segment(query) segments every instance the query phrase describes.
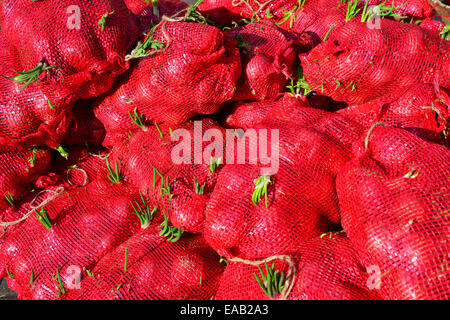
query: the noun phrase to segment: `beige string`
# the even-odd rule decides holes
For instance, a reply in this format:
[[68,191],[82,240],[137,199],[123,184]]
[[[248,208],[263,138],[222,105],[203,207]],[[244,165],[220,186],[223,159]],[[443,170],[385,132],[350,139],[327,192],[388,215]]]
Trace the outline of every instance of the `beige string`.
[[289,267],[288,271],[287,271],[285,284],[280,294],[280,299],[285,301],[290,294],[293,288],[295,282],[296,276],[296,267],[294,262],[291,256],[285,255],[275,255],[277,256],[272,256],[262,260],[255,261],[242,259],[238,257],[234,257],[228,261],[235,262],[240,262],[248,265],[257,266],[269,262],[273,260],[282,260],[288,263]]
[[[61,186],[53,190],[49,189],[41,190],[33,199],[30,203],[29,206],[31,209],[22,217],[16,220],[12,221],[0,221],[0,226],[4,227],[9,226],[15,225],[27,219],[34,211],[39,209],[45,206],[50,203],[57,198],[67,192],[65,188]],[[68,176],[71,170],[75,169],[80,171],[84,173],[85,178],[83,184],[76,187],[83,187],[87,185],[88,181],[88,174],[83,168],[73,167],[68,170],[66,174],[67,176],[67,181],[69,185],[74,186],[74,184],[70,181]],[[34,203],[38,198],[42,194],[46,192],[53,192],[53,195],[47,198],[37,205],[34,205]]]
[[[2,227],[15,225],[27,219],[34,211],[39,209],[43,207],[51,202],[58,197],[65,193],[66,191],[64,187],[60,187],[55,190],[52,190],[48,189],[40,191],[30,203],[29,205],[31,209],[24,216],[17,220],[4,222],[0,222],[0,226],[2,226]],[[41,202],[39,205],[35,206],[33,204],[42,193],[44,193],[45,192],[53,192],[54,194],[50,197]]]
[[88,176],[87,172],[83,169],[76,166],[73,167],[68,169],[66,173],[66,181],[70,184],[68,185],[74,186],[74,184],[70,181],[69,177],[69,173],[73,170],[77,170],[81,171],[84,175],[84,180],[83,184],[79,185],[79,187],[83,187],[87,185],[88,180]]
[[110,153],[106,154],[99,154],[89,153],[89,155],[94,157],[99,158],[103,160],[105,160],[109,157]]
[[254,11],[248,0],[232,0],[232,6],[236,7],[241,5],[243,4],[247,5],[250,10],[254,16],[255,16],[259,19],[258,13],[262,12],[267,5],[268,5],[275,0],[270,0],[262,4],[256,0],[253,0],[256,4],[259,7],[255,10]]
[[[181,22],[186,20],[190,15],[192,11],[193,5],[177,12],[171,16],[162,15],[160,24],[162,21],[161,30],[162,34],[166,41],[166,44],[164,48],[154,50],[143,55],[137,56],[134,52],[134,50],[129,54],[125,56],[125,61],[129,61],[129,60],[138,58],[142,58],[156,54],[164,51],[170,46],[171,40],[166,31],[165,26],[167,22]],[[142,43],[138,42],[137,47]],[[179,16],[184,13],[184,16],[181,17]]]
[[439,109],[438,109],[434,106],[434,102],[433,101],[431,106],[423,106],[420,108],[425,109],[430,109],[435,112],[438,116],[440,118],[444,120],[444,122],[446,121],[445,117],[442,116]]
[[364,143],[365,150],[363,151],[367,151],[368,147],[369,139],[372,132],[376,127],[381,126],[386,127],[386,124],[379,122],[378,122],[371,126],[367,133]]

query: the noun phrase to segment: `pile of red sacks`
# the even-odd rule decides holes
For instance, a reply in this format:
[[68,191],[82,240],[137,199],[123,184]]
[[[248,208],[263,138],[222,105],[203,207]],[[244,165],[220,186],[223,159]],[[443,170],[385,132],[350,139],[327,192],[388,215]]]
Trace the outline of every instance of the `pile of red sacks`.
[[214,299],[331,299],[335,300],[450,299],[450,227],[450,151],[449,147],[450,61],[449,27],[438,21],[428,1],[320,0],[200,0],[193,4],[172,0],[147,1],[143,0],[64,0],[50,1],[4,0],[0,5],[0,204],[0,274],[21,299],[149,299],[153,300]]

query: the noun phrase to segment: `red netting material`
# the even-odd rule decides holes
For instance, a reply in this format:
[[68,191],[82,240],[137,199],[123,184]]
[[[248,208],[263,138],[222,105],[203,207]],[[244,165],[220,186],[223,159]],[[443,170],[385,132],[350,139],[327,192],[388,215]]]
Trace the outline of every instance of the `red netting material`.
[[277,100],[267,100],[252,102],[240,101],[231,106],[230,114],[227,115],[225,119],[225,123],[227,127],[247,129],[252,128],[263,121],[270,114],[271,117],[280,117],[284,118],[277,113],[284,112],[288,112],[297,109],[299,105],[306,107],[313,107],[317,109],[327,108],[331,108],[330,106],[326,105],[326,108],[323,107],[325,104],[323,101],[318,101],[314,106],[310,102],[311,100],[314,104],[314,98],[308,100],[302,97],[289,93],[285,93]]
[[[128,63],[124,61],[124,57],[135,44],[138,34],[138,28],[123,1],[100,0],[95,2],[83,0],[62,0],[57,2],[49,1],[8,0],[2,2],[0,9],[0,18],[1,28],[8,40],[17,48],[23,70],[30,70],[37,67],[42,60],[49,66],[56,66],[62,68],[48,70],[41,74],[38,82],[47,96],[57,105],[81,98],[90,98],[106,92],[112,85],[116,77],[128,68]],[[106,17],[103,31],[98,23],[107,13],[115,12]],[[10,70],[5,76],[14,76],[14,70]]]
[[[158,16],[162,17],[163,15],[170,16],[170,13],[175,13],[187,7],[188,0],[183,1],[177,0],[157,0],[157,10]],[[136,15],[144,16],[148,14],[153,15],[153,6],[152,1],[148,0],[124,0],[127,7]],[[145,13],[143,12],[148,11]]]
[[429,18],[433,15],[434,11],[428,0],[386,0],[377,2],[382,3],[389,7],[401,7],[393,11],[396,13],[403,16],[405,15],[415,17],[421,19]]
[[[155,126],[149,127],[146,131],[138,130],[120,145],[114,148],[111,155],[111,164],[117,162],[124,179],[136,185],[144,194],[158,203],[165,212],[174,226],[188,232],[202,233],[203,229],[205,208],[215,184],[221,165],[210,173],[211,156],[215,160],[221,157],[220,163],[224,162],[225,151],[223,146],[215,147],[216,139],[208,137],[208,132],[213,132],[213,134],[221,139],[226,136],[224,129],[208,118],[194,122],[189,122],[181,126],[172,128],[164,125],[160,125],[161,134]],[[155,172],[155,168],[164,178],[164,187],[170,186],[169,193],[164,193],[161,189],[161,176]],[[196,191],[195,184],[196,178],[200,189],[203,185],[203,190]],[[169,135],[171,128],[173,132],[173,136]],[[183,144],[188,146],[184,149]]]
[[[287,297],[288,300],[378,300],[382,298],[377,289],[368,286],[369,276],[361,264],[357,254],[345,233],[337,232],[330,232],[306,241],[300,248],[291,254],[295,267],[292,279],[294,283],[292,289]],[[224,270],[216,296],[216,300],[266,300],[270,297],[264,292],[254,276],[262,276],[257,266],[250,265],[239,261],[231,261]],[[282,259],[275,259],[267,262],[270,267],[274,262],[274,269],[283,273],[286,278],[289,271],[289,264]],[[264,264],[259,264],[265,275],[267,273]],[[273,299],[280,299],[282,294],[278,293]]]
[[339,111],[339,113],[345,114],[360,124],[367,129],[377,122],[381,122],[387,125],[406,129],[410,131],[414,132],[424,138],[436,141],[443,141],[440,135],[448,126],[448,107],[438,98],[432,85],[418,84],[410,89],[399,99],[380,108],[379,104],[370,102],[366,104],[350,106]]
[[15,202],[31,189],[32,182],[41,174],[50,168],[50,153],[48,149],[35,149],[24,152],[0,152],[0,209],[1,212],[12,205],[6,201],[6,197],[10,197]]
[[289,299],[314,300],[379,300],[383,297],[378,290],[372,286],[372,280],[366,269],[362,266],[359,255],[347,237],[345,233],[339,232],[331,232],[312,239],[305,243],[294,255],[298,260],[296,280]]
[[382,104],[394,101],[399,98],[412,87],[420,83],[431,84],[438,90],[440,86],[444,88],[450,86],[447,67],[450,56],[449,43],[438,37],[437,32],[406,23],[401,24],[390,20],[381,20],[379,29],[368,28],[366,24],[358,21],[350,21],[342,27],[332,32],[327,40],[308,53],[300,57],[302,64],[305,78],[312,89],[325,94],[338,101],[343,101],[349,104],[362,104],[370,101]]
[[240,27],[233,28],[224,32],[225,38],[229,41],[235,40],[241,51],[243,70],[242,76],[237,83],[237,89],[232,99],[237,101],[242,100],[262,100],[276,98],[283,90],[288,80],[291,76],[293,72],[293,67],[296,57],[296,52],[293,38],[281,29],[271,22],[265,21],[258,23],[253,23]]
[[[307,33],[311,35],[315,45],[319,44],[331,28],[337,28],[347,23],[345,21],[348,3],[343,3],[339,0],[317,0],[313,1],[306,1],[304,5],[302,6],[293,14],[294,20],[292,27],[292,31],[298,34]],[[361,4],[357,6],[360,8]]]
[[11,73],[12,70],[22,70],[17,50],[5,39],[3,29],[0,32],[0,46],[2,50],[0,54],[0,75],[4,76],[0,78],[0,149],[15,148],[23,148],[34,145],[45,146],[45,145],[56,148],[61,141],[71,118],[70,106],[60,105],[54,105],[52,109],[48,103],[48,99],[35,82],[22,89],[23,83],[14,83],[12,80],[3,78]]
[[168,46],[163,52],[141,59],[132,71],[120,79],[113,92],[104,99],[95,109],[95,113],[105,126],[108,135],[115,130],[126,132],[135,126],[128,114],[136,108],[148,123],[159,122],[166,122],[170,124],[180,124],[198,114],[211,114],[216,112],[222,103],[231,98],[234,92],[235,83],[240,74],[240,63],[239,52],[237,48],[228,46],[220,30],[214,27],[205,25],[181,22],[164,22],[155,30],[154,39],[165,42]]
[[[285,13],[294,9],[298,3],[298,0],[264,0],[260,1],[248,0],[205,0],[199,5],[198,9],[203,15],[222,26],[231,26],[233,21],[238,22],[243,19],[262,18],[269,18],[280,23],[283,21]],[[269,16],[266,14],[269,12]]]
[[[221,255],[227,257],[237,256],[244,259],[252,259],[270,256],[282,253],[294,248],[304,241],[326,231],[334,229],[340,220],[339,208],[333,178],[348,159],[351,144],[358,136],[359,128],[346,118],[319,110],[310,108],[302,108],[300,101],[296,106],[292,104],[280,105],[267,116],[266,120],[252,130],[248,130],[238,143],[241,149],[237,154],[245,154],[246,164],[240,164],[236,160],[233,165],[227,162],[220,172],[215,188],[207,205],[204,235],[209,245]],[[278,167],[273,163],[268,165],[255,161],[254,155],[255,145],[245,138],[252,134],[267,143],[267,150],[273,155],[279,153]],[[261,176],[270,174],[267,195],[267,207],[263,196],[259,205],[252,204],[252,195],[255,189],[254,180]],[[279,131],[279,144],[274,137],[271,128]],[[277,172],[271,175],[269,165]],[[254,165],[247,159],[253,159]],[[261,172],[262,167],[267,171]]]
[[73,111],[73,117],[66,130],[64,137],[61,142],[64,146],[71,145],[84,145],[86,144],[94,146],[101,146],[106,134],[103,124],[95,116],[92,109],[92,102],[89,100],[80,100],[74,104]]
[[[448,145],[450,88],[449,44],[440,38],[444,25],[434,20],[415,21],[430,15],[430,7],[422,0],[395,2],[395,6],[407,3],[398,12],[409,16],[407,20],[382,20],[378,29],[359,22],[359,16],[346,23],[347,2],[328,0],[306,1],[304,5],[295,0],[203,1],[199,11],[216,26],[207,25],[196,11],[184,23],[186,3],[179,1],[158,1],[158,14],[151,3],[124,0],[78,1],[6,1],[0,5],[0,74],[0,179],[0,274],[21,299],[269,299],[255,279],[255,260],[267,260],[288,277],[282,292],[273,299],[449,299],[450,277],[448,265],[449,155]],[[46,70],[25,88],[7,77],[36,67],[39,62],[63,68]],[[141,58],[135,49],[140,33],[140,41],[153,37],[168,47]],[[304,74],[313,92],[304,97],[304,83],[288,80],[297,68],[299,52],[312,52],[300,55]],[[137,204],[152,214],[148,221],[136,215]],[[390,126],[368,129],[380,121]],[[153,35],[143,34],[159,22]],[[78,8],[82,24],[76,28]],[[38,217],[48,213],[50,222]],[[267,183],[267,204],[263,189]]]
[[263,121],[263,120],[272,109],[276,102],[273,100],[263,100],[265,101],[247,102],[238,102],[234,105],[232,107],[231,113],[225,118],[226,125],[231,127],[244,129],[251,128],[255,125]]
[[158,23],[162,20],[164,16],[171,18],[179,18],[183,17],[186,13],[184,10],[188,8],[188,4],[182,1],[172,0],[166,0],[158,1],[157,6],[156,12],[151,2],[147,3],[145,1],[133,0],[127,0],[126,3],[129,7],[137,16],[138,21],[140,28],[143,32],[148,32],[152,26]]
[[[149,227],[137,233],[100,261],[91,272],[93,276],[83,276],[79,290],[73,290],[62,298],[70,300],[98,300],[175,300],[196,299],[207,300],[214,297],[218,285],[218,281],[223,271],[223,266],[219,264],[219,256],[207,246],[201,236],[184,234],[180,240],[174,243],[168,241],[159,235],[159,226],[155,223]],[[127,261],[125,266],[125,256]]]
[[447,239],[449,232],[449,206],[450,202],[448,185],[450,151],[447,147],[425,141],[402,129],[377,126],[369,135],[366,153],[362,142],[355,150],[355,157],[338,174],[336,181],[342,218],[342,225],[353,245],[363,255],[367,255],[364,267],[371,267],[379,274],[378,284],[386,299],[449,299],[450,288],[448,262],[449,245]]
[[[335,30],[347,23],[347,14],[349,5],[355,2],[336,0],[316,0],[314,1],[306,1],[304,5],[299,8],[291,15],[294,22],[291,27],[292,31],[299,34],[304,33],[314,34],[315,44],[319,44],[330,30]],[[351,19],[360,19],[365,6],[366,2],[370,11],[376,5],[383,4],[387,7],[401,7],[393,11],[397,14],[406,17],[414,17],[422,19],[428,18],[433,14],[433,10],[427,0],[419,0],[405,1],[399,0],[395,1],[359,0],[356,6],[357,14]],[[369,21],[370,25],[374,21]]]
[[[133,210],[130,201],[139,201],[139,196],[135,188],[124,183],[117,185],[105,180],[97,179],[85,187],[75,188],[61,195],[43,207],[48,214],[52,224],[51,229],[47,230],[34,213],[30,215],[15,232],[9,235],[2,245],[1,251],[2,275],[6,272],[13,275],[8,278],[8,285],[19,294],[19,299],[53,299],[57,298],[59,287],[56,277],[57,267],[66,288],[70,289],[73,272],[80,272],[85,269],[92,269],[100,258],[130,236],[140,228],[139,220],[132,214]],[[34,276],[34,281],[30,281],[32,272]]]

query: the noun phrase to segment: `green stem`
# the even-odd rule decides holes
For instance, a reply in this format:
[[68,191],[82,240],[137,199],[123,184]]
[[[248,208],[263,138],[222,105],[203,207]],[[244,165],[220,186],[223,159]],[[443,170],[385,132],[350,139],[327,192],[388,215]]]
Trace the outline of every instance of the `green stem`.
[[270,182],[271,184],[271,180],[269,175],[263,175],[254,180],[255,188],[255,189],[252,195],[252,201],[255,206],[259,206],[258,205],[261,199],[261,196],[265,196],[265,204],[267,208],[268,206],[268,186]]
[[59,290],[57,294],[58,298],[59,297],[66,293],[61,277],[59,271],[59,265],[57,266],[56,275],[56,279],[54,278],[57,282],[59,286]]
[[46,62],[41,61],[36,68],[32,69],[28,71],[17,72],[16,71],[17,75],[13,77],[6,77],[1,75],[1,78],[2,77],[9,80],[13,80],[14,83],[24,83],[24,85],[23,86],[19,88],[19,91],[23,89],[30,84],[36,82],[40,74],[41,74],[45,71],[52,69],[62,69],[61,67],[53,66],[47,66]]
[[109,172],[107,177],[108,177],[109,180],[114,183],[120,183],[121,181],[117,160],[115,163],[115,170],[113,170],[110,166],[109,161],[107,156],[106,158],[106,163],[108,171]]
[[103,15],[99,21],[98,24],[102,31],[104,30],[107,18],[111,15],[114,14],[114,11],[110,12],[108,12]]
[[160,230],[161,230],[159,235],[167,238],[167,241],[176,242],[180,239],[184,231],[179,228],[175,228],[174,226],[169,226],[169,217],[165,215],[167,214],[163,211],[164,219],[160,226]]
[[279,271],[275,269],[274,263],[273,262],[270,268],[265,261],[266,273],[265,275],[260,265],[258,268],[260,272],[260,276],[256,273],[254,273],[254,277],[262,289],[270,298],[274,298],[276,295],[280,294],[283,289],[285,282],[285,278],[284,273]]
[[133,214],[137,215],[139,219],[141,224],[141,228],[146,229],[150,224],[158,210],[156,206],[151,210],[147,203],[146,202],[140,190],[139,189],[139,193],[143,204],[143,210],[137,201],[135,205],[130,201],[131,204],[134,210]]
[[334,25],[329,28],[331,29],[329,29],[324,37],[323,41],[324,43],[327,39],[330,33],[335,27]]
[[194,181],[194,187],[196,194],[201,195],[205,194],[204,193],[204,189],[206,185],[206,181],[200,188],[199,183],[199,182],[197,178],[195,178]]
[[39,211],[36,210],[38,209],[34,209],[36,213],[38,219],[44,226],[46,228],[50,230],[52,226],[51,221],[48,214],[44,208],[43,208]]
[[66,159],[68,159],[69,154],[68,151],[67,152],[61,144],[60,146],[58,146],[56,150],[60,153],[60,155]]
[[210,166],[209,173],[211,174],[215,172],[221,163],[222,159],[221,157],[214,159],[211,155],[210,162]]
[[13,207],[15,206],[15,201],[11,193],[10,192],[10,191],[7,192],[9,193],[4,195],[6,200],[12,208]]

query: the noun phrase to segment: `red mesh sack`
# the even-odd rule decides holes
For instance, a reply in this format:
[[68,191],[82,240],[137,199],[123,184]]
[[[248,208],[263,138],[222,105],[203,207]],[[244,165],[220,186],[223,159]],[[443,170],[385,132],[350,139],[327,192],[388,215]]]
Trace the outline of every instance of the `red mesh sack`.
[[[367,285],[369,277],[359,260],[357,255],[346,235],[340,232],[330,232],[314,238],[307,241],[289,256],[283,255],[266,259],[255,265],[255,261],[231,261],[226,267],[220,282],[216,297],[217,300],[256,300],[277,299],[300,300],[377,300],[382,299],[376,289],[370,289]],[[268,281],[259,283],[257,277],[261,280],[263,273],[266,277],[268,273],[265,264],[271,269],[283,275],[281,286],[274,286],[272,291],[267,290],[269,286]]]
[[[325,37],[328,32],[331,28],[337,28],[345,24],[346,15],[348,3],[338,0],[317,0],[315,1],[306,1],[304,5],[299,8],[294,14],[294,22],[292,27],[292,31],[298,34],[306,33],[311,34],[314,46],[320,43]],[[361,9],[361,4],[358,4],[358,8]]]
[[300,103],[299,97],[289,93],[285,93],[279,100],[267,100],[252,102],[237,102],[231,109],[231,113],[226,117],[225,121],[226,125],[236,128],[241,128],[245,130],[251,128],[264,121],[264,120],[270,113],[270,117],[279,117],[278,113],[287,112],[291,109],[297,109],[300,104],[307,107],[312,105],[304,98]]
[[160,22],[164,17],[178,19],[183,17],[186,13],[186,9],[188,8],[188,4],[186,2],[174,0],[162,0],[157,1],[156,9],[150,0],[148,4],[143,0],[127,0],[126,3],[129,7],[137,16],[138,21],[140,28],[143,32],[147,32],[156,24]]
[[296,52],[293,38],[271,22],[265,21],[257,23],[253,23],[240,27],[233,28],[224,32],[225,38],[230,41],[235,40],[241,51],[243,69],[243,73],[237,84],[236,92],[232,98],[234,100],[263,100],[277,98],[284,89],[288,79],[290,78],[293,72],[293,66],[296,59]]
[[[340,219],[339,209],[334,182],[335,175],[349,158],[349,149],[351,144],[359,135],[359,128],[351,123],[350,119],[320,110],[309,108],[302,108],[301,104],[296,106],[288,105],[280,112],[281,106],[271,112],[264,121],[252,130],[247,130],[245,134],[238,142],[238,154],[245,154],[245,163],[238,159],[232,164],[227,161],[221,171],[207,207],[204,234],[206,240],[221,256],[228,257],[236,256],[245,259],[263,258],[288,251],[308,239],[335,228]],[[255,146],[250,135],[256,136],[264,141],[259,144],[271,152],[271,158],[265,159],[264,155],[258,160]],[[271,129],[276,129],[279,137],[273,136]],[[277,164],[272,165],[269,160]]]
[[380,23],[380,29],[369,29],[364,22],[350,21],[340,28],[331,33],[328,39],[305,55],[300,56],[302,63],[304,75],[311,89],[329,96],[337,101],[343,101],[349,104],[363,104],[371,101],[380,105],[394,101],[399,98],[408,90],[419,83],[432,84],[437,90],[449,87],[448,67],[449,59],[449,43],[440,38],[435,32],[416,25],[409,24],[383,19]]
[[102,256],[111,251],[140,228],[139,220],[132,214],[134,210],[132,204],[136,201],[141,201],[136,189],[124,183],[118,184],[111,183],[107,180],[97,180],[83,187],[60,192],[58,196],[37,209],[40,213],[44,210],[51,224],[45,224],[38,219],[37,214],[32,214],[21,224],[20,228],[8,236],[1,249],[2,254],[0,259],[6,268],[2,268],[2,276],[9,275],[8,282],[9,287],[17,292],[19,299],[55,299],[70,289],[76,286],[82,272],[92,269]]
[[415,17],[420,19],[424,19],[433,16],[434,12],[433,8],[430,4],[428,0],[384,0],[379,2],[384,4],[389,7],[395,7],[399,8],[393,11],[398,14],[403,16],[405,15]]
[[[217,300],[271,300],[269,299],[279,300],[286,299],[293,286],[289,284],[295,279],[296,261],[287,255],[280,255],[261,260],[248,260],[234,259],[228,260],[224,271],[220,279],[219,284],[215,298]],[[281,281],[281,287],[278,287],[279,290],[265,291],[265,288],[270,284],[261,277],[263,273],[265,277],[268,274],[265,263],[280,275],[283,274],[283,281]],[[256,277],[259,277],[263,284],[260,284]]]
[[48,149],[43,149],[36,148],[32,150],[24,152],[1,152],[0,155],[0,212],[11,206],[22,196],[30,190],[32,184],[39,176],[50,168],[50,153]]
[[[299,34],[306,33],[313,35],[315,45],[319,44],[329,32],[332,33],[347,22],[347,14],[350,6],[355,4],[355,1],[325,0],[317,0],[315,1],[306,1],[304,5],[298,8],[292,15],[295,20],[292,26],[292,31]],[[356,0],[356,9],[355,7],[356,18],[354,17],[351,19],[359,19],[364,11],[366,3],[370,11],[374,5],[384,4],[384,7],[397,8],[392,11],[398,16],[405,17],[416,17],[422,19],[429,17],[433,14],[433,10],[426,0],[398,1]],[[383,12],[380,9],[379,13]]]
[[[68,103],[77,99],[90,98],[103,93],[110,89],[116,77],[128,68],[128,63],[123,59],[127,52],[134,45],[138,35],[138,28],[130,12],[121,0],[117,1],[102,0],[94,2],[83,0],[40,1],[14,0],[3,1],[0,10],[0,21],[2,29],[7,39],[17,48],[23,70],[10,70],[7,76],[15,76],[13,71],[31,70],[39,66],[41,70],[35,72],[39,85],[52,102],[57,105],[62,102]],[[44,67],[57,67],[48,70]]]
[[71,107],[64,104],[52,104],[36,83],[32,83],[23,88],[23,83],[15,83],[5,77],[11,73],[11,70],[23,70],[18,55],[18,51],[7,41],[2,30],[0,33],[0,45],[2,49],[0,56],[0,128],[0,149],[26,149],[31,146],[48,146],[54,148],[58,147],[67,129],[72,118],[71,111]]
[[253,19],[257,18],[258,20],[263,18],[283,22],[285,15],[294,10],[298,4],[298,0],[264,0],[259,2],[252,0],[204,0],[198,7],[199,12],[221,26],[231,26],[233,21],[238,22],[244,19]]
[[136,15],[144,16],[148,15],[152,15],[154,17],[162,17],[163,15],[170,16],[175,13],[187,7],[187,1],[173,0],[160,0],[156,1],[156,7],[154,10],[153,1],[149,0],[124,0],[127,7]]
[[[153,8],[153,6],[152,1],[148,0],[124,0],[124,2],[127,7],[132,13],[137,15],[145,8],[149,6]],[[164,1],[157,1],[158,4]]]
[[440,33],[443,29],[445,26],[445,24],[438,20],[434,18],[425,18],[420,24],[420,25],[422,28],[426,28],[432,30],[433,30],[438,33]]
[[263,100],[265,101],[247,102],[238,102],[233,106],[230,114],[226,117],[225,121],[228,126],[232,127],[245,129],[250,128],[259,123],[262,122],[269,112],[272,110],[273,106],[276,102],[273,100]]
[[391,127],[374,126],[363,143],[356,145],[354,157],[337,175],[336,184],[341,209],[342,225],[352,243],[364,258],[364,267],[373,269],[373,285],[381,290],[385,299],[411,299],[415,300],[428,299],[448,299],[450,294],[448,261],[449,245],[447,239],[449,232],[449,189],[448,185],[450,151],[447,147],[425,141],[405,130]]
[[340,113],[345,114],[362,125],[367,129],[377,122],[381,122],[387,125],[395,127],[402,128],[415,133],[424,138],[438,142],[442,140],[440,134],[448,127],[448,107],[438,98],[432,85],[417,84],[410,89],[400,98],[392,103],[386,104],[381,107],[376,103],[370,103],[350,106],[338,111]]
[[79,100],[75,105],[73,109],[73,118],[68,126],[62,142],[63,145],[83,145],[88,144],[92,146],[99,146],[102,144],[106,134],[103,124],[96,118],[92,109],[92,103],[87,100]]
[[173,243],[160,236],[158,225],[154,222],[150,227],[137,233],[106,256],[91,270],[91,277],[84,274],[79,288],[68,292],[63,298],[67,300],[204,300],[212,298],[215,294],[220,276],[223,271],[223,266],[219,264],[219,258],[216,253],[207,246],[201,236],[190,235],[186,234],[179,240]]
[[362,265],[358,253],[354,248],[353,245],[344,233],[340,232],[331,232],[314,238],[305,243],[294,255],[298,260],[297,267],[297,274],[293,288],[289,299],[298,300],[381,300],[382,296],[371,284],[371,280],[370,275]]
[[[208,138],[208,132],[214,131],[214,135],[219,136],[225,144],[226,134],[224,130],[213,121],[209,119],[204,119],[200,121],[190,122],[178,127],[169,128],[165,125],[148,127],[146,131],[138,130],[121,144],[114,148],[110,157],[111,167],[117,162],[119,171],[125,180],[137,186],[143,194],[154,200],[160,206],[175,227],[190,232],[201,233],[203,229],[205,208],[215,184],[219,172],[222,166],[218,165],[212,171],[210,165],[214,162],[223,163],[225,153],[222,145],[215,149],[215,138]],[[172,137],[169,130],[173,132]],[[186,150],[183,145],[187,146]]]
[[123,132],[136,127],[128,115],[135,109],[143,116],[144,121],[151,123],[155,121],[166,122],[171,125],[180,124],[198,114],[211,114],[216,112],[222,103],[231,98],[236,81],[240,74],[240,61],[238,49],[227,45],[220,30],[211,26],[193,23],[177,22],[164,22],[159,25],[153,34],[153,38],[158,41],[164,42],[167,46],[163,51],[140,60],[130,73],[121,78],[113,92],[109,95],[95,107],[95,113],[104,125],[108,134],[117,128]]

